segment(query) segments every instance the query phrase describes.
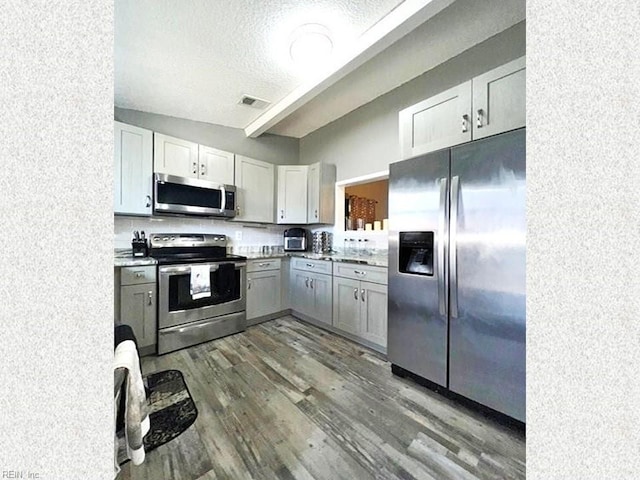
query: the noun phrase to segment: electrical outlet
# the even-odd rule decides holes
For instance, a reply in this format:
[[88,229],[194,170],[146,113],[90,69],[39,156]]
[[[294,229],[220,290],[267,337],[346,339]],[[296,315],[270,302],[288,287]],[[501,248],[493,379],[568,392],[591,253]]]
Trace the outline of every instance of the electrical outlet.
[[236,231],[235,234],[235,239],[239,241],[243,240],[242,239],[242,231]]

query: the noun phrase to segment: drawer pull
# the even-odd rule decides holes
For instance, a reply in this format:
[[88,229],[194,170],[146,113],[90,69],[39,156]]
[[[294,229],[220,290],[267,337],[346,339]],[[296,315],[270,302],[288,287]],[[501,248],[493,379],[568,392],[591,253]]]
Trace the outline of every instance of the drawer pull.
[[265,262],[267,263],[259,263],[258,265],[259,267],[263,267],[267,266],[271,264],[270,262]]
[[310,263],[306,263],[306,266],[312,268],[316,267],[315,266],[315,265]]
[[142,278],[144,277],[144,273],[140,272],[136,272],[135,275],[136,278]]
[[358,275],[362,275],[362,276],[366,275],[367,272],[363,271],[354,270],[354,273]]

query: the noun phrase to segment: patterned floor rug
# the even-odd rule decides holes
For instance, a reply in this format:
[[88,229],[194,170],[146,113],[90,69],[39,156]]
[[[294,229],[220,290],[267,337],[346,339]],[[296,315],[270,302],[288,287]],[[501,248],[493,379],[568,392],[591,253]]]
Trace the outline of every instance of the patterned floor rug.
[[148,390],[147,397],[149,408],[150,429],[143,440],[146,454],[147,453],[172,440],[188,429],[195,421],[198,414],[197,409],[184,380],[182,373],[177,370],[168,370],[150,374],[144,377],[144,383]]

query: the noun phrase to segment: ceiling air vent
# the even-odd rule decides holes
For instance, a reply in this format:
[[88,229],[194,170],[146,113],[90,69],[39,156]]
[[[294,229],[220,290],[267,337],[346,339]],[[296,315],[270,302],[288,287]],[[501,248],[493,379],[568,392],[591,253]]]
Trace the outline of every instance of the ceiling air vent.
[[270,104],[268,101],[247,95],[243,95],[238,103],[241,105],[249,106],[253,108],[262,109],[266,107],[266,106]]

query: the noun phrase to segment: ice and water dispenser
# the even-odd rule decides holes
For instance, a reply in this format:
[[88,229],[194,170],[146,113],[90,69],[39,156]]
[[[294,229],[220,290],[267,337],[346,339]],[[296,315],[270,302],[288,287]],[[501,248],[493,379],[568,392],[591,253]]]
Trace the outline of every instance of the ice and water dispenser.
[[399,232],[399,272],[408,274],[433,276],[434,268],[434,232]]

